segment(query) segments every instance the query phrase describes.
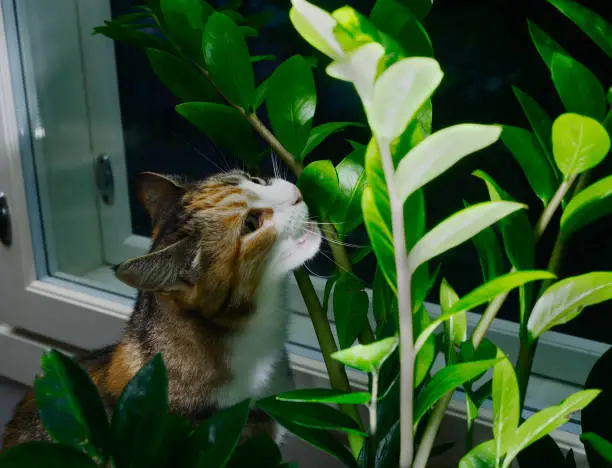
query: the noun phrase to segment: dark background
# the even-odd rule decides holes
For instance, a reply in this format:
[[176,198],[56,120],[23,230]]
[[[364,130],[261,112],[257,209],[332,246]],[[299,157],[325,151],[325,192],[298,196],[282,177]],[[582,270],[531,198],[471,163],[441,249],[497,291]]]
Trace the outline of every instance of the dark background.
[[[544,0],[436,0],[424,24],[432,40],[435,55],[445,73],[445,78],[433,98],[434,130],[462,122],[509,124],[531,129],[510,87],[516,86],[536,99],[553,118],[564,111],[554,88],[548,70],[531,42],[527,27],[528,18],[554,38],[574,57],[596,74],[607,89],[612,83],[612,61],[570,21]],[[182,174],[194,179],[241,164],[225,156],[210,141],[173,111],[177,101],[153,75],[142,52],[117,43],[116,50],[128,175],[130,179],[142,171]],[[534,224],[540,214],[541,203],[534,195],[520,169],[502,143],[497,144],[464,161],[425,188],[429,228],[462,207],[463,198],[473,203],[489,199],[483,183],[469,174],[480,168],[488,173],[509,193],[530,206],[529,217]],[[315,123],[334,121],[364,121],[363,111],[354,91],[348,84],[329,78],[324,72],[327,60],[313,51],[294,31],[288,19],[289,0],[245,0],[245,13],[271,12],[274,16],[258,38],[249,40],[252,55],[273,54],[281,61],[297,53],[318,58],[320,64],[315,70],[318,98]],[[612,218],[606,218],[576,233],[568,245],[561,276],[612,269],[612,243],[608,242],[612,228]],[[461,296],[481,283],[481,271],[473,243],[468,243],[442,256],[442,274]],[[578,319],[555,330],[612,344],[612,318],[609,303],[591,308]],[[350,130],[328,139],[308,160],[329,158],[338,163],[350,150],[346,137],[367,143],[368,134],[361,130]],[[131,192],[130,204],[134,229],[137,234],[149,235],[150,225],[146,214]],[[583,0],[583,4],[612,22],[612,3],[608,0]],[[545,268],[554,240],[554,228],[538,245],[539,267]],[[325,249],[309,268],[322,276],[330,273],[329,252]],[[262,62],[255,65],[258,82],[267,77],[279,62]],[[355,269],[367,281],[371,281],[375,259],[367,259]],[[513,298],[500,313],[502,317],[516,321],[518,316],[517,300]],[[125,12],[133,2],[129,0],[111,0],[113,15]],[[612,160],[608,160],[595,170],[593,180],[612,173]],[[329,11],[348,3],[340,0],[321,0],[316,3]],[[352,6],[367,14],[374,2],[370,0],[350,1]],[[363,228],[348,240],[358,246],[367,242]],[[271,174],[271,166],[267,157],[263,171]],[[430,300],[438,301],[435,290]]]

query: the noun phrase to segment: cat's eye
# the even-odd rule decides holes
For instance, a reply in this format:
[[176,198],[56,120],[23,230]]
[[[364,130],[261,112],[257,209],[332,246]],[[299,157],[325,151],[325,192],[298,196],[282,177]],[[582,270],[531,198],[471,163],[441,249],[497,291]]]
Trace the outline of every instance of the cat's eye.
[[242,231],[242,235],[246,235],[255,231],[260,228],[261,222],[259,214],[255,213],[249,213],[245,220]]

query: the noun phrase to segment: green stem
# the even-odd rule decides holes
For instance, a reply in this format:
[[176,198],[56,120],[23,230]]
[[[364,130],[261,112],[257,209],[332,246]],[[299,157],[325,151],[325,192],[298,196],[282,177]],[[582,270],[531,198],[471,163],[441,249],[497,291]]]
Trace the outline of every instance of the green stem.
[[449,392],[436,403],[424,432],[421,442],[416,453],[412,468],[424,468],[427,466],[428,460],[440,426],[445,414],[446,409],[452,398],[453,391]]
[[525,336],[525,339],[520,339],[520,348],[516,368],[520,402],[520,409],[522,410],[524,406],[529,379],[532,369],[535,352],[537,345],[537,340],[530,345],[528,343]]
[[[347,375],[343,366],[330,356],[338,350],[329,322],[325,313],[320,304],[319,299],[309,276],[303,268],[299,268],[294,274],[297,283],[309,313],[321,349],[331,385],[335,389],[347,392],[351,391]],[[364,442],[363,438],[354,434],[349,434],[349,443],[356,458],[360,452]],[[360,423],[361,421],[360,417],[354,405],[340,405],[340,410]]]
[[379,376],[377,371],[372,372],[371,400],[368,406],[369,414],[369,436],[368,449],[370,453],[368,458],[373,467],[376,456],[376,444],[373,442],[376,440],[377,428],[377,406],[378,398]]

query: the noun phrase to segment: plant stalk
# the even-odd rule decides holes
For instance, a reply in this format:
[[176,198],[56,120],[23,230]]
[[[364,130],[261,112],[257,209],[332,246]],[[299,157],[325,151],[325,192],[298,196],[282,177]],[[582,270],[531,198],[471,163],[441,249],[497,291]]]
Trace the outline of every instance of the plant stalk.
[[[347,375],[343,366],[330,356],[338,350],[329,322],[325,313],[321,306],[317,295],[308,273],[303,268],[299,268],[294,274],[308,311],[320,346],[330,381],[332,387],[338,390],[349,392],[350,387]],[[363,438],[354,434],[349,434],[349,442],[353,454],[357,457],[363,445]],[[362,422],[354,405],[339,405],[340,409],[358,422]]]
[[377,406],[378,398],[379,376],[378,371],[372,372],[371,396],[371,400],[368,406],[369,414],[369,436],[368,449],[371,451],[368,458],[373,464],[376,454],[376,444],[372,442],[376,441],[377,427]]
[[430,418],[425,430],[420,444],[417,451],[412,468],[426,468],[427,466],[428,460],[440,426],[445,414],[446,409],[452,398],[453,391],[449,392],[436,403],[433,410]]
[[390,143],[381,139],[378,143],[384,175],[386,181],[390,204],[395,260],[399,323],[400,341],[400,433],[401,440],[400,459],[400,468],[410,468],[413,456],[413,406],[414,354],[412,322],[411,287],[411,275],[408,262],[404,230],[404,219],[403,204],[398,194],[394,178],[394,166],[390,150]]
[[539,240],[547,227],[566,194],[575,180],[576,176],[573,175],[563,181],[542,213],[535,227],[534,232],[535,240]]

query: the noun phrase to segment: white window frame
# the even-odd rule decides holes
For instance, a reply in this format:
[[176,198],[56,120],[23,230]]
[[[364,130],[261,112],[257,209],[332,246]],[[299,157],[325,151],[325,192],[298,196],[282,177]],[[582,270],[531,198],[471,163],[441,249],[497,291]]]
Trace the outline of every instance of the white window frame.
[[[35,194],[27,193],[25,179],[32,166],[39,169],[39,190],[45,191],[44,161],[27,162],[34,145],[40,154],[55,152],[62,142],[53,140],[56,130],[42,134],[56,123],[49,111],[55,101],[41,98],[25,107],[27,87],[29,97],[47,77],[31,73],[32,82],[22,82],[22,72],[10,68],[21,61],[14,37],[16,33],[12,0],[0,0],[0,190],[7,195],[13,223],[13,244],[9,249],[0,245],[0,321],[6,325],[0,325],[0,374],[30,384],[37,369],[40,350],[51,345],[87,349],[99,348],[117,340],[132,309],[133,299],[101,292],[60,278],[37,278],[34,251],[42,248],[38,213],[29,213],[37,203]],[[148,239],[132,233],[128,199],[128,190],[113,46],[113,42],[100,36],[90,36],[91,28],[110,16],[109,5],[102,1],[88,2],[87,8],[72,0],[55,0],[51,2],[37,2],[37,8],[48,5],[49,12],[39,12],[40,31],[56,27],[53,22],[70,17],[63,7],[71,10],[73,20],[81,29],[55,38],[55,48],[74,55],[68,61],[83,87],[70,98],[70,110],[75,117],[75,128],[68,136],[81,135],[81,140],[70,142],[83,148],[82,155],[73,150],[71,163],[79,170],[60,174],[66,184],[81,184],[89,179],[89,186],[82,189],[89,195],[76,200],[82,216],[91,216],[91,250],[86,261],[75,254],[73,267],[66,268],[77,276],[87,269],[105,271],[105,266],[142,253],[148,246]],[[534,365],[534,380],[528,391],[527,407],[534,410],[556,403],[581,386],[596,360],[609,346],[605,344],[549,331],[540,341]],[[295,368],[326,376],[315,336],[297,285],[291,281],[288,307],[293,314],[289,344]],[[115,183],[115,203],[111,206],[104,205],[92,191],[93,183],[90,169],[96,156],[103,153],[112,157]],[[487,336],[505,350],[511,359],[516,359],[518,348],[518,324],[496,318]],[[45,236],[61,230],[55,241],[64,242],[75,237],[66,233],[65,226],[45,226]],[[27,35],[20,35],[21,47],[43,47],[47,38],[39,35],[40,44],[31,44]],[[42,197],[40,211],[48,213],[63,208]],[[324,280],[313,278],[318,295],[323,296]],[[440,313],[438,304],[426,304],[432,316]],[[18,0],[19,8],[32,7],[34,0]],[[469,312],[468,320],[472,329],[480,316]],[[363,376],[351,372],[352,380],[363,385]],[[65,265],[67,260],[49,259],[52,267],[54,262]],[[81,254],[71,247],[68,242],[65,252]],[[25,77],[33,64],[24,63]],[[66,47],[57,45],[57,41],[66,41]],[[57,56],[47,58],[48,62],[59,60]],[[333,319],[333,309],[330,305],[329,316]],[[36,68],[46,69],[37,61]]]

